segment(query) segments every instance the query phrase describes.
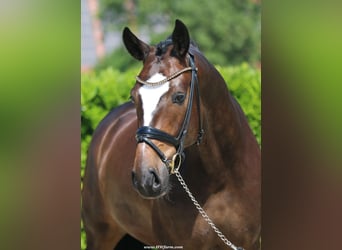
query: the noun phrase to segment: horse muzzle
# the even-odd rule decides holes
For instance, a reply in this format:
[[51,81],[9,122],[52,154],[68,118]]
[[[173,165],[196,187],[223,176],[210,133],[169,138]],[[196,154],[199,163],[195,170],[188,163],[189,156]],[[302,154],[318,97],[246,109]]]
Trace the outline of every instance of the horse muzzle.
[[140,195],[144,198],[151,199],[158,198],[166,194],[168,189],[169,181],[169,173],[165,167],[160,168],[162,172],[158,172],[156,168],[150,167],[141,167],[142,170],[137,172],[133,170],[132,173],[132,182],[133,186]]

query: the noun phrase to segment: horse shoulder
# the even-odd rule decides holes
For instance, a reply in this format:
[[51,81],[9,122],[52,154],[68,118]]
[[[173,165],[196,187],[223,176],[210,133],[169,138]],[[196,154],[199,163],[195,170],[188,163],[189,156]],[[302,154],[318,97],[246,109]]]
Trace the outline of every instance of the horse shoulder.
[[111,149],[116,146],[117,142],[116,138],[120,132],[121,127],[121,132],[125,129],[125,124],[129,123],[136,119],[134,105],[130,103],[126,103],[109,112],[103,120],[99,124],[95,130],[87,153],[87,158],[83,184],[83,199],[84,207],[91,206],[93,210],[95,206],[99,207],[99,204],[103,202],[103,185],[104,187],[103,175],[106,170],[106,166],[108,166],[108,159],[112,157]]

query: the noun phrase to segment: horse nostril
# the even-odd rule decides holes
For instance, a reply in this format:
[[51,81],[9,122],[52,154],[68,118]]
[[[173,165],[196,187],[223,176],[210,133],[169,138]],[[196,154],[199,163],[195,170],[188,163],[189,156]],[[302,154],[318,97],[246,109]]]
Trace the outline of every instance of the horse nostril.
[[152,188],[154,191],[158,191],[160,189],[161,185],[160,179],[158,175],[157,174],[154,169],[150,168],[149,171],[151,175],[151,180]]
[[131,173],[132,182],[134,187],[137,188],[138,184],[136,176],[136,174],[133,170]]

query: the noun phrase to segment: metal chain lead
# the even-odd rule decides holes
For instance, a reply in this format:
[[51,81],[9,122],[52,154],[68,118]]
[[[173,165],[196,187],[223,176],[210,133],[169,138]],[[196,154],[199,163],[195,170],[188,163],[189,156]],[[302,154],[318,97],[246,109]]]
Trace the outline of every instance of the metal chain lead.
[[197,209],[204,219],[212,228],[218,236],[226,245],[235,250],[243,250],[243,248],[235,246],[235,245],[226,238],[220,230],[219,230],[208,216],[207,214],[200,205],[192,194],[178,170],[174,170],[176,171],[174,172],[178,179],[180,183],[190,198]]

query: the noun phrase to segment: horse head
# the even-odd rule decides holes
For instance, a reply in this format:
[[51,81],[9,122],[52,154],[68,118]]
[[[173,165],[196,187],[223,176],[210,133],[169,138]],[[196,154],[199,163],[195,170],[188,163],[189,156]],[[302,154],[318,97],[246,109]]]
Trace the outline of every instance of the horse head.
[[136,59],[143,62],[143,67],[136,79],[136,83],[131,91],[131,98],[135,105],[139,128],[136,133],[137,145],[132,175],[133,186],[143,198],[157,198],[166,194],[170,188],[169,181],[169,176],[180,168],[184,156],[183,149],[199,141],[203,133],[201,124],[199,91],[197,79],[197,69],[195,65],[193,56],[189,53],[190,39],[188,29],[181,21],[176,20],[175,27],[171,36],[155,46],[151,46],[140,40],[126,27],[123,32],[123,41],[128,52]]

